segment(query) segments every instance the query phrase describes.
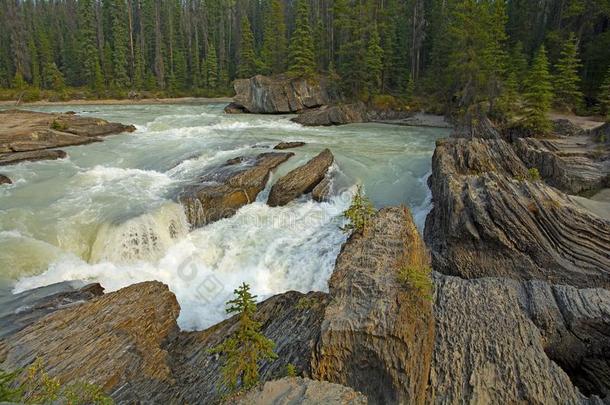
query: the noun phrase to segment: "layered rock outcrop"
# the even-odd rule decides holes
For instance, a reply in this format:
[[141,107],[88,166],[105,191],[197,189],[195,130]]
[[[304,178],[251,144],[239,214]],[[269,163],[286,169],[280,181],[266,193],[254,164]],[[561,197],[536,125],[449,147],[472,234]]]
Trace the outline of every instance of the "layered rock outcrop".
[[430,403],[456,404],[461,403],[529,403],[546,404],[569,403],[602,403],[599,397],[608,396],[610,363],[610,291],[603,289],[580,289],[563,285],[553,285],[540,281],[520,281],[507,278],[484,278],[469,280],[436,274],[434,311],[436,335],[430,377]]
[[292,78],[286,75],[268,76],[257,75],[249,79],[238,79],[234,81],[235,96],[233,102],[224,110],[229,113],[243,112],[269,114],[294,113],[305,109],[318,107],[329,103],[331,98],[324,79]]
[[314,405],[324,404],[327,405],[365,405],[368,403],[365,396],[349,388],[337,384],[296,377],[298,378],[284,378],[279,380],[269,381],[262,386],[256,388],[237,399],[228,401],[229,404],[242,405],[287,405],[291,404]]
[[432,252],[434,270],[466,278],[496,276],[523,280],[537,279],[580,287],[610,287],[610,223],[577,206],[564,194],[540,181],[531,180],[528,170],[509,144],[503,140],[453,139],[438,141],[433,160],[433,172],[429,180],[433,195],[434,207],[427,219],[425,231],[426,241]]
[[515,141],[515,149],[518,155],[528,167],[536,168],[547,183],[569,194],[577,194],[594,192],[602,188],[610,186],[610,148],[596,141],[588,134],[565,136],[548,139],[526,138],[520,138]]
[[349,386],[364,393],[372,404],[394,404],[399,403],[420,404],[425,402],[430,361],[434,344],[434,320],[430,301],[417,292],[398,281],[398,272],[405,258],[425,255],[422,242],[410,214],[405,208],[394,207],[381,210],[372,222],[370,229],[363,234],[354,234],[343,248],[337,260],[335,269],[329,282],[331,300],[325,312],[320,341],[312,362],[314,378],[338,383]]
[[187,187],[178,198],[183,206],[188,220],[192,227],[199,227],[218,220],[232,216],[238,209],[247,204],[254,202],[257,196],[264,188],[272,170],[295,154],[289,153],[270,152],[272,153],[262,153],[255,157],[240,157],[229,160],[226,164],[210,171],[200,178],[198,184]]
[[0,112],[0,164],[11,164],[27,160],[56,159],[66,156],[64,151],[45,151],[46,149],[83,144],[100,141],[102,136],[135,131],[135,127],[131,125],[125,125],[91,117],[81,117],[75,114],[59,113],[46,113],[21,110],[10,110]]
[[298,167],[279,179],[272,187],[267,202],[271,206],[283,206],[303,194],[311,192],[325,177],[328,170],[334,161],[334,157],[328,148],[326,149],[302,166]]

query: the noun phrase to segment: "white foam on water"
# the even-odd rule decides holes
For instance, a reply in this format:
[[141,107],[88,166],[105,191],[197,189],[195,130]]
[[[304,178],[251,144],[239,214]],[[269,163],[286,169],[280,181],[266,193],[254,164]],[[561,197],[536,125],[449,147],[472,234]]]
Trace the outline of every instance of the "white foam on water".
[[128,263],[140,260],[155,262],[175,243],[186,236],[189,230],[189,225],[182,206],[175,203],[167,203],[151,213],[146,213],[119,224],[104,223],[99,229],[92,247],[90,262],[97,263],[106,261],[116,263]]
[[[243,282],[249,283],[259,300],[290,290],[306,292],[312,290],[327,290],[327,281],[334,267],[334,263],[346,236],[339,228],[342,222],[341,214],[349,204],[349,195],[341,195],[326,203],[317,203],[312,201],[294,202],[284,207],[270,207],[259,201],[241,208],[236,215],[193,231],[173,243],[168,244],[158,260],[137,260],[137,255],[128,255],[129,260],[122,260],[123,241],[131,239],[129,228],[154,227],[153,234],[160,235],[167,231],[167,221],[161,221],[153,215],[148,218],[140,217],[134,222],[107,229],[98,234],[98,239],[103,239],[98,262],[88,263],[74,255],[66,254],[49,266],[48,270],[39,275],[19,279],[13,291],[17,292],[61,281],[78,279],[99,282],[109,291],[147,280],[158,280],[167,284],[176,295],[182,309],[178,321],[181,328],[188,330],[203,329],[225,318],[224,304],[232,295],[232,291]],[[119,259],[111,251],[116,248],[119,252]],[[156,217],[169,216],[165,213]]]

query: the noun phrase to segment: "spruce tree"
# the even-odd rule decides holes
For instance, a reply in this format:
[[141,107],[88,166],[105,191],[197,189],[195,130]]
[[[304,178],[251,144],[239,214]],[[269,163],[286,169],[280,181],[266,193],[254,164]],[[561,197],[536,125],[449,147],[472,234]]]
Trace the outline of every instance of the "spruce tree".
[[126,5],[125,0],[112,0],[111,6],[112,20],[112,71],[113,69],[112,83],[118,90],[129,86],[129,77],[127,72],[128,66],[127,56],[128,50],[127,15]]
[[381,83],[383,67],[383,50],[380,44],[380,38],[376,27],[374,27],[370,34],[365,61],[365,66],[367,74],[367,85],[371,94],[375,94],[379,92],[381,88]]
[[551,128],[551,121],[546,117],[550,109],[553,96],[552,78],[549,72],[549,65],[544,45],[542,45],[537,52],[534,58],[526,79],[524,96],[525,106],[525,110],[524,125],[535,132],[547,133]]
[[[517,82],[522,84],[527,74],[529,65],[527,59],[526,55],[524,54],[522,42],[518,41],[512,48],[510,52],[510,63],[508,66],[509,73],[514,73],[514,78]],[[518,85],[517,89],[522,89],[522,85]]]
[[241,22],[241,36],[237,74],[237,78],[249,78],[255,75],[257,71],[257,61],[254,46],[254,39],[249,20],[245,15]]
[[578,43],[575,36],[572,32],[569,37],[564,43],[562,48],[560,57],[556,65],[556,74],[554,79],[555,101],[557,105],[570,108],[578,107],[582,103],[583,95],[579,89],[580,79],[578,74],[578,70],[581,64],[578,54]]
[[284,72],[286,67],[287,40],[286,37],[286,28],[283,3],[279,0],[272,0],[270,10],[265,21],[263,43],[261,51],[261,59],[265,66],[266,73],[278,74]]
[[206,71],[205,74],[207,87],[210,89],[216,89],[218,86],[218,65],[215,46],[211,43],[208,50],[207,58],[205,62],[205,67]]
[[83,66],[84,79],[91,89],[99,93],[102,89],[104,80],[100,64],[97,46],[95,28],[95,22],[93,12],[93,5],[92,0],[80,0],[78,3],[79,42],[80,47],[79,54],[79,58]]
[[274,360],[278,357],[273,351],[274,343],[263,335],[260,331],[261,323],[254,320],[256,309],[255,296],[250,293],[250,286],[244,282],[238,289],[234,290],[235,298],[227,302],[227,314],[238,314],[239,317],[237,331],[217,346],[211,349],[210,353],[222,353],[225,357],[225,362],[222,368],[222,382],[230,391],[234,391],[241,382],[241,388],[248,389],[253,387],[259,380],[258,362],[262,360]]
[[600,88],[598,97],[600,102],[600,112],[606,116],[606,120],[610,122],[610,67],[609,67],[603,82]]
[[311,27],[309,20],[309,8],[306,0],[298,0],[296,16],[295,28],[290,39],[288,62],[288,74],[295,77],[311,77],[315,72],[315,58]]

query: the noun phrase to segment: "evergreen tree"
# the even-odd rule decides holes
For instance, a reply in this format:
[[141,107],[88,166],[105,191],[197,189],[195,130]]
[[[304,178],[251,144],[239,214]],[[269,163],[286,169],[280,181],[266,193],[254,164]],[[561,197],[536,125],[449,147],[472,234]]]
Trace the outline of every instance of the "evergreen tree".
[[257,72],[257,61],[254,46],[254,39],[249,20],[246,16],[243,16],[241,24],[241,37],[239,53],[239,61],[237,73],[237,77],[242,78],[248,78],[254,76]]
[[28,48],[30,55],[31,64],[32,84],[35,87],[40,87],[41,81],[40,67],[37,49],[33,38],[30,38],[28,44]]
[[79,19],[79,28],[80,60],[82,62],[85,82],[94,90],[99,93],[103,88],[103,78],[98,53],[96,40],[95,25],[93,13],[93,5],[92,0],[80,0],[78,3]]
[[286,63],[287,42],[286,35],[286,28],[283,4],[281,0],[272,0],[270,10],[265,21],[263,43],[261,51],[261,59],[265,66],[265,71],[268,73],[277,74],[285,71]]
[[260,331],[261,323],[254,320],[256,309],[255,296],[251,295],[249,285],[243,283],[238,289],[234,290],[235,298],[227,302],[227,314],[239,314],[238,328],[235,333],[210,351],[212,353],[221,353],[225,355],[225,363],[222,369],[222,381],[231,391],[235,390],[240,382],[242,388],[247,389],[252,388],[259,380],[258,362],[262,360],[274,360],[278,357],[273,351],[274,343],[263,335]]
[[311,77],[315,72],[315,57],[312,36],[312,32],[309,20],[309,8],[306,0],[298,0],[295,27],[290,40],[288,60],[288,72],[291,76],[298,77]]
[[572,32],[569,37],[564,43],[561,51],[561,55],[556,65],[556,74],[554,79],[555,101],[560,106],[571,108],[579,106],[582,103],[583,93],[579,90],[580,78],[578,74],[578,70],[581,64],[578,54],[578,44],[575,36]]
[[112,81],[113,85],[117,88],[123,88],[128,87],[130,82],[127,71],[128,67],[127,52],[128,54],[127,13],[125,0],[112,0],[111,4],[112,24],[112,68],[113,72]]
[[610,67],[609,67],[604,80],[599,90],[598,98],[600,102],[600,112],[606,116],[607,121],[610,121]]
[[205,65],[206,71],[206,84],[209,89],[216,89],[218,86],[218,66],[216,52],[216,48],[212,42],[209,47],[206,61]]
[[522,89],[521,83],[523,83],[528,71],[529,64],[526,55],[524,54],[523,45],[521,42],[517,42],[512,48],[510,52],[510,63],[508,67],[509,73],[513,73],[514,79],[519,83],[520,83],[517,87],[518,89]]
[[547,117],[553,97],[552,77],[549,72],[549,65],[546,52],[545,47],[541,46],[537,52],[533,60],[526,80],[524,97],[525,105],[525,112],[524,125],[534,131],[544,133],[548,132],[551,128],[551,123]]
[[370,93],[375,94],[379,92],[381,88],[381,83],[383,67],[383,50],[380,44],[380,38],[376,27],[374,27],[370,34],[365,61],[365,66],[368,77],[367,83],[369,88]]

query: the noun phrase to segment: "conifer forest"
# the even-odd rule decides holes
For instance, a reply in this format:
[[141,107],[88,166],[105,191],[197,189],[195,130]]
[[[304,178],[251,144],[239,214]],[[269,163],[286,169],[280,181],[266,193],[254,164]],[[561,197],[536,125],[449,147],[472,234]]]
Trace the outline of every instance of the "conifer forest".
[[519,104],[534,104],[544,111],[551,104],[572,109],[607,112],[610,93],[610,0],[3,0],[0,10],[0,81],[4,97],[15,97],[16,92],[26,99],[35,99],[48,94],[61,98],[77,90],[90,97],[121,98],[138,91],[168,96],[193,95],[205,96],[230,95],[232,80],[260,74],[327,75],[346,98],[366,98],[381,94],[407,98],[420,94],[456,111],[486,101],[497,111],[509,111]]

